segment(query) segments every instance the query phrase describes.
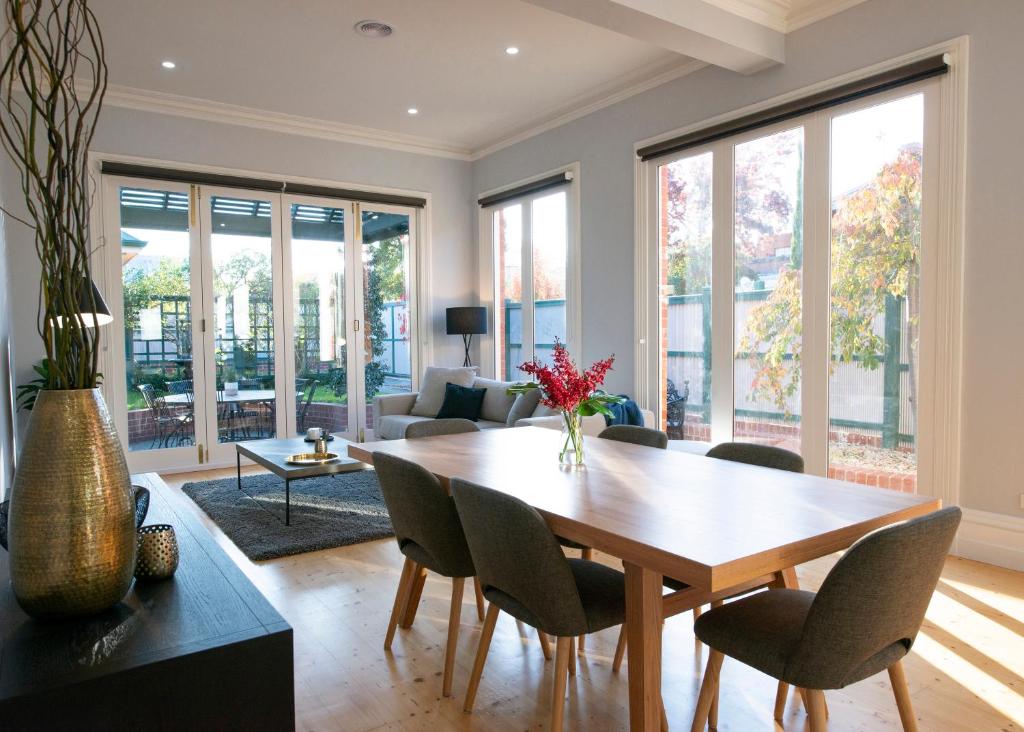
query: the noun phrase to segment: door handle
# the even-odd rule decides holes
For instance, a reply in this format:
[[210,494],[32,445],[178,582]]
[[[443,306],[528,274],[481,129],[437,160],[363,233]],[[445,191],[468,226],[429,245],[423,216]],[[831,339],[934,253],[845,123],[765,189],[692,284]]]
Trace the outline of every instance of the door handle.
[[360,321],[358,320],[354,320],[354,331],[358,332],[360,328]]

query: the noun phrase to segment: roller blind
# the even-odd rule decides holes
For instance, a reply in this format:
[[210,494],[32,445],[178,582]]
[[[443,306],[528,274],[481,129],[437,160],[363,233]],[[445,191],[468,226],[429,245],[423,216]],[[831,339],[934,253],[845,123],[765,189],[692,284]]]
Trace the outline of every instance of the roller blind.
[[561,173],[524,184],[499,191],[480,198],[478,202],[481,207],[490,207],[524,196],[568,184],[574,179],[571,172],[566,171]]

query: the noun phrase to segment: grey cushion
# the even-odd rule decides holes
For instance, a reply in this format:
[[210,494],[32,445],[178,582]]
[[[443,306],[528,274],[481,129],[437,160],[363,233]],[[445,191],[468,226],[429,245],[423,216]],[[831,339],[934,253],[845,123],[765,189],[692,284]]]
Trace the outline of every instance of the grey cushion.
[[425,417],[435,417],[440,409],[444,400],[446,383],[451,383],[461,386],[470,387],[476,375],[476,367],[460,367],[456,368],[434,367],[427,367],[420,385],[420,389],[414,405],[410,411],[410,415]]
[[515,426],[516,422],[522,419],[528,418],[533,416],[542,395],[540,389],[531,389],[530,391],[517,395],[511,408],[507,416],[506,423],[509,427]]
[[908,653],[919,630],[962,514],[955,506],[877,530],[857,541],[833,567],[817,594],[795,590],[773,590],[737,600],[703,614],[694,626],[697,637],[712,647],[792,685],[812,689],[838,689],[886,669]]
[[485,388],[486,390],[479,418],[490,421],[503,422],[508,421],[509,413],[518,395],[510,395],[506,392],[512,383],[477,377],[473,380],[472,388]]
[[695,635],[709,646],[777,679],[783,680],[786,664],[800,641],[805,620],[815,597],[813,592],[798,590],[781,589],[762,592],[725,604],[700,616],[694,626]]
[[536,417],[559,416],[561,413],[557,410],[540,403],[538,399],[538,403],[531,417]]
[[404,439],[415,439],[436,436],[456,434],[479,431],[478,425],[470,420],[454,418],[448,419],[439,419],[431,420],[423,417],[422,421],[415,422],[406,426]]
[[[592,633],[623,623],[625,615],[625,594],[624,575],[619,571],[596,562],[579,559],[569,559],[569,563],[583,607],[586,626],[571,634],[575,635]],[[525,605],[512,596],[495,587],[488,586],[484,592],[486,598],[507,613],[531,626],[557,636],[556,626],[548,625]]]
[[426,417],[410,415],[387,415],[379,418],[378,422],[375,426],[375,430],[374,434],[377,439],[391,440],[405,438],[406,428],[413,423],[427,421],[434,421],[432,417]]

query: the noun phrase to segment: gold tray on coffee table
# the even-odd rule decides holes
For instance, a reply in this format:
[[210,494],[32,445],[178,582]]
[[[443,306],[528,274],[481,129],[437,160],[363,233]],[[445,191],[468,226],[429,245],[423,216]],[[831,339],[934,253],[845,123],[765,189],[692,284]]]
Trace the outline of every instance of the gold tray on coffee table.
[[317,453],[309,452],[311,453],[300,453],[291,455],[286,458],[285,462],[292,465],[317,465],[329,463],[339,459],[339,455],[333,452]]

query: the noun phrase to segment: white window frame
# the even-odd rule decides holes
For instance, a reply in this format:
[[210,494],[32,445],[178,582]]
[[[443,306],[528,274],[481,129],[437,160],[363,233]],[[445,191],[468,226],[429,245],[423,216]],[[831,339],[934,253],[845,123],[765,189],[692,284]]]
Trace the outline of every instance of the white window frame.
[[[95,151],[89,154],[89,168],[93,178],[101,183],[90,209],[93,271],[96,283],[115,315],[113,346],[108,338],[101,339],[100,372],[114,376],[103,381],[101,388],[127,446],[127,417],[119,405],[118,384],[123,384],[125,372],[123,338],[118,313],[123,304],[121,294],[120,237],[111,242],[113,254],[106,249],[105,233],[108,221],[118,226],[120,218],[117,186],[104,182],[110,180],[130,180],[144,187],[145,180],[101,174],[101,165],[106,161],[248,178],[278,178],[282,175],[276,172],[187,164],[168,160],[122,155]],[[318,186],[421,198],[427,201],[423,208],[361,203],[331,198],[335,206],[347,207],[354,221],[360,207],[381,211],[393,211],[410,214],[410,301],[415,308],[414,341],[410,344],[412,368],[412,391],[418,390],[421,365],[433,362],[433,340],[434,306],[431,283],[432,262],[431,227],[432,196],[429,192],[367,185],[358,182],[330,180],[287,175],[288,180]],[[290,251],[286,252],[283,239],[290,222],[286,207],[295,197],[290,194],[246,191],[251,198],[272,197],[281,206],[280,225],[274,233],[275,279],[275,332],[285,333],[284,300],[291,297],[292,277]],[[156,455],[151,464],[139,463],[141,452],[131,452],[137,470],[157,470],[169,473],[234,465],[235,461],[214,445],[207,445],[201,461],[196,447],[182,448],[183,459],[169,464]],[[293,332],[290,328],[284,337],[275,339],[287,385],[294,376],[293,357],[285,357],[286,349],[293,349]],[[279,434],[284,419],[290,433],[294,420],[294,399],[283,395],[279,415]],[[365,427],[365,415],[357,414],[358,439],[374,440],[373,431]],[[203,209],[199,201],[192,201],[198,219]],[[189,236],[198,237],[199,226],[194,224]],[[352,311],[362,313],[361,298]],[[201,186],[203,195],[215,186]],[[360,390],[365,386],[362,379],[355,379]],[[283,392],[287,396],[292,390],[285,388]]]
[[[528,204],[533,200],[553,193],[549,190],[517,197],[489,207],[478,207],[478,253],[479,275],[478,288],[480,303],[488,306],[488,333],[479,339],[479,366],[482,374],[500,379],[500,367],[498,356],[499,344],[495,336],[497,329],[497,279],[493,216],[496,210],[518,203],[524,204],[523,233],[523,299],[525,307],[528,292],[532,296],[532,232],[527,230],[530,219]],[[580,163],[573,162],[524,179],[512,182],[479,194],[481,197],[563,173],[571,174],[571,179],[565,185],[567,196],[566,330],[566,346],[576,358],[582,353],[582,295],[581,272],[580,199]],[[524,317],[524,348],[527,343],[528,332],[532,343],[532,322],[528,330]]]
[[[921,358],[918,397],[918,492],[955,505],[959,499],[960,416],[962,408],[962,336],[968,38],[964,36],[722,115],[636,144],[635,149],[752,113],[943,53],[950,68],[944,76],[691,150],[635,163],[635,268],[636,392],[639,402],[660,417],[660,257],[657,167],[669,161],[713,150],[713,184],[715,205],[712,250],[712,353],[732,353],[733,325],[733,151],[735,144],[797,126],[804,126],[804,241],[829,242],[828,194],[827,165],[831,117],[925,90],[925,149],[923,218]],[[829,344],[826,327],[808,327],[808,319],[827,317],[829,297],[829,248],[804,246],[804,332],[802,348],[802,448],[809,473],[826,474],[829,400],[820,398],[828,393]],[[731,439],[733,424],[733,359],[715,357],[712,362],[711,428],[714,441]],[[730,287],[715,287],[718,282],[730,283]]]

